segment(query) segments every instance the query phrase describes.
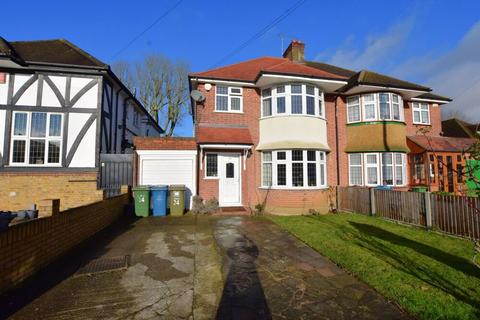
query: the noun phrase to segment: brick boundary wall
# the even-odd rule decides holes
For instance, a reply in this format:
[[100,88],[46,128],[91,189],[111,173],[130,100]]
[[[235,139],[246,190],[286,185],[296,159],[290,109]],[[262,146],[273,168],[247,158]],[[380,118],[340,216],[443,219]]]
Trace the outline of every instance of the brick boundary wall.
[[129,202],[129,194],[123,194],[118,196],[91,204],[67,210],[54,215],[20,223],[9,227],[6,231],[0,233],[0,293],[4,292],[21,282],[46,266],[71,249],[101,230],[107,227],[123,214],[125,205]]

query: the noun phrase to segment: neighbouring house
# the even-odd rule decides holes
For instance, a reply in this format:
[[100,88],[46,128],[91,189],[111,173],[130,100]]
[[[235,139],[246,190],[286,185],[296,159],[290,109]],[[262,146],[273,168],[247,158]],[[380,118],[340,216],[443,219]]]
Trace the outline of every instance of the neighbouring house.
[[442,121],[442,127],[443,135],[450,137],[469,138],[473,138],[478,139],[480,136],[480,124],[472,124],[456,118],[446,120]]
[[25,208],[44,198],[60,198],[63,209],[93,202],[102,198],[103,192],[98,187],[101,154],[118,154],[132,152],[133,136],[159,136],[162,130],[141,104],[112,71],[109,66],[66,40],[26,41],[10,42],[0,37],[0,129],[0,195],[0,210],[13,210]]
[[[424,173],[418,177],[412,174],[416,169],[412,159],[420,154],[426,164],[434,153],[444,158],[446,168],[441,179],[435,178],[440,184],[431,190],[451,190],[450,166],[464,165],[456,157],[467,142],[458,143],[451,139],[443,139],[440,107],[452,100],[432,93],[430,88],[366,70],[354,71],[323,63],[307,61],[304,57],[304,44],[294,40],[281,57],[262,57],[202,72],[192,73],[189,77],[191,88],[200,91],[204,99],[192,100],[192,113],[199,154],[198,177],[198,194],[205,199],[217,197],[221,206],[256,208],[263,206],[267,211],[279,213],[305,213],[312,209],[323,212],[328,211],[335,200],[335,193],[329,186],[389,186],[395,189],[406,190],[412,185],[428,182],[427,164],[423,169]],[[425,143],[425,137],[441,141],[433,151]],[[438,168],[431,173],[438,175]],[[459,179],[454,178],[454,187]]]

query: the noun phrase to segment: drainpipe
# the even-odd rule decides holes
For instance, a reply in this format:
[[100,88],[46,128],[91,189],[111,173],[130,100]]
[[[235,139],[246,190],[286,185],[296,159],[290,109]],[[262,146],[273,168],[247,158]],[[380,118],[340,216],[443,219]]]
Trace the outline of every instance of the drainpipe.
[[[334,104],[335,112],[335,133],[336,137],[335,141],[336,149],[336,161],[337,181],[337,187],[340,186],[340,168],[339,163],[340,165],[340,159],[339,154],[340,156],[339,147],[339,143],[338,124],[338,106],[337,101],[340,95],[337,94],[335,97],[335,106]],[[337,208],[338,206],[338,199],[337,201]]]

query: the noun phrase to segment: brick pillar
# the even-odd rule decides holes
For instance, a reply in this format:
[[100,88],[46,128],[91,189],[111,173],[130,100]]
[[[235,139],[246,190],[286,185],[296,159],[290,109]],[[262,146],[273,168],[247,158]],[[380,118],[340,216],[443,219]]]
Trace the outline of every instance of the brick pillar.
[[44,217],[56,215],[60,212],[60,199],[44,199],[39,201],[38,205],[39,217]]

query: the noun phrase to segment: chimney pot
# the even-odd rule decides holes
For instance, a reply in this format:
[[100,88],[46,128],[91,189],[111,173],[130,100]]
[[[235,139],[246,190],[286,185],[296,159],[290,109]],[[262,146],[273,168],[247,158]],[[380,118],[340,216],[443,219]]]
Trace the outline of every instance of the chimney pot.
[[288,59],[294,62],[304,62],[304,52],[305,44],[302,42],[298,40],[292,40],[292,41],[288,47],[283,54],[283,57]]

